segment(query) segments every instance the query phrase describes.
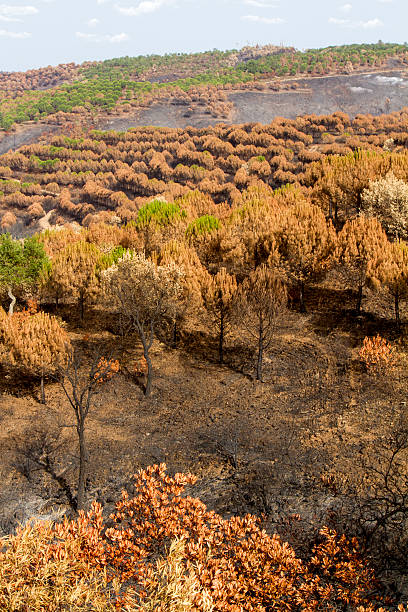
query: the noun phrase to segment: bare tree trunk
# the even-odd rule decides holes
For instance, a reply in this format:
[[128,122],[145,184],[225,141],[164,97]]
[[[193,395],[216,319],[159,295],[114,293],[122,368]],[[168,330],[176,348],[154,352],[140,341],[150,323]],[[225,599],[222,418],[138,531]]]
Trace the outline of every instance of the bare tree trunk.
[[257,366],[256,375],[256,380],[263,382],[262,381],[262,373],[263,359],[264,343],[264,339],[263,320],[260,316],[259,325],[258,348]]
[[395,300],[394,299],[395,312],[395,316],[397,331],[399,332],[401,328],[400,314],[399,303],[399,295],[398,291],[396,291],[394,296]]
[[79,297],[80,316],[80,321],[82,322],[84,318],[84,295],[81,293]]
[[305,287],[303,280],[300,284],[300,310],[302,313],[306,313],[306,309],[304,297]]
[[87,466],[88,457],[87,452],[84,425],[83,423],[78,423],[77,429],[79,440],[79,448],[80,452],[79,457],[79,473],[78,480],[77,503],[77,510],[84,510],[86,502],[86,488]]
[[44,382],[44,374],[42,371],[41,376],[41,404],[45,405],[46,403],[45,393]]
[[359,315],[361,311],[361,308],[363,296],[363,286],[364,285],[360,284],[358,290],[357,300],[356,307],[356,314]]
[[177,345],[178,330],[177,325],[177,318],[175,318],[173,322],[173,336],[172,341],[173,347],[176,347]]
[[224,339],[225,327],[224,314],[225,313],[221,312],[220,321],[219,345],[219,363],[221,364],[223,363],[224,353]]
[[147,365],[148,370],[147,373],[147,379],[144,393],[146,398],[150,396],[152,387],[153,371],[152,363],[148,350],[144,350],[144,355]]
[[12,316],[14,312],[14,308],[16,303],[16,297],[13,295],[11,287],[8,287],[7,290],[7,294],[11,301],[8,312],[9,316]]

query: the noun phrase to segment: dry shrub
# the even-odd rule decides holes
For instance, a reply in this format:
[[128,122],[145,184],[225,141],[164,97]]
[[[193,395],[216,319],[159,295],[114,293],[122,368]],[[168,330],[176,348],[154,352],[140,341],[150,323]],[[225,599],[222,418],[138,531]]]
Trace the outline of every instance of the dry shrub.
[[11,211],[7,211],[3,216],[1,220],[0,227],[3,229],[10,229],[17,221],[17,219],[15,215]]
[[185,547],[183,539],[172,541],[167,557],[158,560],[155,575],[156,580],[153,588],[147,594],[147,601],[142,607],[141,612],[187,612],[192,611],[195,599],[200,598],[203,612],[212,612],[214,608],[213,602],[211,596],[207,590],[203,589],[194,573],[186,573],[185,564]]
[[18,529],[17,534],[2,540],[6,548],[5,552],[0,553],[0,610],[12,612],[58,612],[62,610],[78,611],[114,612],[115,608],[109,600],[109,592],[112,588],[108,586],[105,572],[95,569],[88,560],[82,559],[80,554],[82,543],[79,538],[59,541],[55,538],[55,533],[50,523],[45,523]]
[[100,504],[94,502],[89,513],[80,512],[78,519],[70,522],[66,519],[53,527],[50,522],[29,526],[2,540],[3,550],[0,554],[0,609],[18,612],[69,611],[164,612],[210,612],[216,610],[227,612],[296,611],[319,611],[354,610],[359,606],[369,606],[373,599],[374,575],[366,561],[360,554],[357,540],[349,540],[326,528],[321,531],[308,561],[299,559],[292,548],[276,535],[268,536],[255,516],[236,517],[226,520],[210,510],[198,499],[183,495],[186,486],[194,483],[196,479],[190,474],[167,475],[165,464],[144,469],[134,476],[135,498],[124,491],[110,518],[114,526],[106,529]]
[[394,349],[388,341],[380,336],[378,335],[375,337],[364,337],[363,345],[359,352],[359,355],[369,374],[376,375],[390,371],[396,364],[396,357]]
[[109,360],[103,357],[99,361],[97,367],[94,377],[98,384],[102,384],[110,380],[118,373],[120,369],[120,365],[118,360]]

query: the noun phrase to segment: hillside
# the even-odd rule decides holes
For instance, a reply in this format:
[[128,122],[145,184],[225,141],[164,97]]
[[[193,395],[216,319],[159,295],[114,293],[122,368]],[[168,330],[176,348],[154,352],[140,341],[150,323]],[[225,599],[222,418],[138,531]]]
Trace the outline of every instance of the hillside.
[[[103,611],[284,612],[403,612],[408,604],[408,482],[407,375],[408,349],[408,90],[406,46],[378,44],[300,51],[270,46],[193,55],[130,58],[1,75],[4,138],[0,143],[0,464],[0,608],[8,610],[62,609]],[[31,517],[52,522],[35,526],[27,523]]]
[[0,222],[3,228],[21,232],[32,231],[43,226],[41,219],[46,218],[47,225],[74,222],[86,225],[99,220],[105,221],[115,218],[117,222],[137,221],[139,208],[154,198],[163,198],[168,201],[182,198],[192,190],[198,189],[216,204],[224,202],[235,206],[242,202],[242,192],[252,184],[260,182],[274,189],[290,184],[303,184],[310,165],[332,154],[348,155],[360,148],[382,153],[385,147],[396,152],[404,151],[407,139],[406,110],[378,117],[359,115],[352,121],[345,113],[338,112],[328,116],[306,115],[293,120],[279,118],[268,124],[252,123],[230,126],[222,124],[206,128],[134,128],[127,132],[93,131],[86,133],[79,131],[49,137],[36,144],[22,146],[15,154],[11,152],[0,157]]
[[70,64],[23,73],[1,73],[0,78],[0,129],[9,130],[16,124],[32,121],[56,124],[79,122],[95,125],[105,114],[122,115],[149,108],[157,102],[182,106],[189,117],[202,112],[218,119],[228,118],[234,103],[228,99],[228,91],[276,91],[294,88],[298,85],[284,81],[286,77],[350,74],[356,71],[370,71],[392,67],[400,68],[406,65],[407,51],[404,45],[378,43],[374,45],[354,45],[313,50],[301,52],[294,49],[269,46],[222,52],[217,51],[191,55],[181,54],[114,59],[98,63],[86,63],[81,66]]

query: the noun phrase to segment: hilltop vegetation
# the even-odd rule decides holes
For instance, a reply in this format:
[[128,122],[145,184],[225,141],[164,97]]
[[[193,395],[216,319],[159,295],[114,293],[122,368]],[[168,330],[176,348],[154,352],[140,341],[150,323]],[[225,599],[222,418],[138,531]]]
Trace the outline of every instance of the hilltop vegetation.
[[23,73],[3,73],[0,77],[0,128],[7,131],[16,123],[45,120],[53,122],[80,121],[94,122],[101,112],[126,112],[145,108],[159,100],[176,100],[188,106],[197,101],[211,108],[217,107],[218,116],[223,117],[228,110],[225,106],[225,93],[233,88],[257,90],[267,88],[279,91],[281,77],[301,75],[316,75],[349,73],[356,69],[374,69],[385,65],[389,59],[398,59],[403,65],[406,61],[408,51],[405,45],[379,43],[371,45],[353,45],[304,51],[270,46],[234,51],[154,56],[125,57],[98,63],[86,63],[81,66],[70,64]]

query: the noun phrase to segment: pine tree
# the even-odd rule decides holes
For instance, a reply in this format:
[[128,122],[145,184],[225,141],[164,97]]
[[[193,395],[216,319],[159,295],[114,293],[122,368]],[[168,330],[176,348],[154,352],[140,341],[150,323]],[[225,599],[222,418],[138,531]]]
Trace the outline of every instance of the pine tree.
[[102,256],[102,252],[95,245],[82,241],[70,244],[62,250],[52,259],[50,272],[44,276],[44,286],[55,295],[57,300],[63,295],[77,300],[78,304],[81,322],[83,320],[85,304],[91,297],[95,295],[98,289],[98,280],[96,274],[96,267]]
[[287,302],[287,292],[285,286],[277,272],[263,264],[250,274],[244,281],[239,289],[239,311],[245,327],[256,340],[257,346],[256,379],[262,382],[262,373],[264,352],[271,344],[277,320],[284,312]]
[[22,289],[29,288],[35,285],[42,271],[49,266],[49,261],[45,253],[43,246],[36,237],[26,238],[24,241],[14,240],[10,234],[5,234],[0,237],[0,286],[6,290],[10,299],[9,314],[13,314],[16,301],[16,297],[13,293],[18,289]]
[[203,304],[201,289],[203,280],[208,274],[202,265],[194,248],[183,242],[171,241],[162,246],[158,259],[159,265],[167,265],[171,264],[175,265],[183,271],[183,275],[180,280],[182,288],[182,292],[179,297],[180,307],[176,309],[173,324],[173,345],[177,344],[178,329],[181,323],[185,322],[190,317],[196,317],[198,312],[202,308]]
[[32,315],[25,313],[16,313],[6,318],[4,311],[0,308],[0,339],[3,345],[3,360],[9,365],[24,369],[33,375],[41,378],[41,402],[45,405],[44,377],[57,371],[64,364],[70,344],[68,335],[62,327],[57,319],[44,312],[38,312]]
[[408,243],[399,240],[389,245],[389,255],[383,259],[377,271],[377,275],[380,281],[385,285],[393,299],[394,304],[395,320],[398,332],[401,326],[400,311],[400,304],[402,300],[408,299]]
[[237,292],[237,282],[235,276],[228,274],[225,268],[221,268],[217,274],[205,278],[202,287],[202,293],[204,305],[208,313],[212,316],[213,322],[217,330],[218,338],[219,363],[223,363],[224,357],[224,348],[225,336],[232,320],[236,304]]
[[[285,270],[288,279],[298,285],[300,297],[300,307],[302,312],[306,311],[304,296],[306,284],[323,276],[333,264],[333,256],[336,244],[336,235],[331,222],[327,222],[321,209],[305,201],[296,204],[287,210],[280,229],[277,233],[278,248],[282,259],[281,267]],[[276,264],[276,256],[273,252],[270,259],[270,265]]]
[[360,217],[346,222],[338,237],[338,244],[336,252],[336,258],[340,264],[348,285],[353,288],[357,288],[356,313],[360,314],[364,287],[370,284],[375,285],[378,280],[379,268],[387,259],[389,252],[389,245],[387,237],[378,220],[373,218]]

